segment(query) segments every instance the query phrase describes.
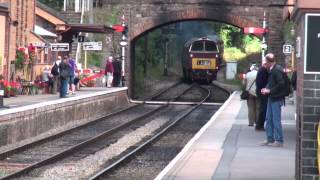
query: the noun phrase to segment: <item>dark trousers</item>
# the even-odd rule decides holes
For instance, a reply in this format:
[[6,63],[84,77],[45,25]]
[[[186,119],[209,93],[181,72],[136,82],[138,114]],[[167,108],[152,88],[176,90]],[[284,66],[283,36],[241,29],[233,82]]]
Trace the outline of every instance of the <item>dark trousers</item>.
[[256,124],[256,128],[259,129],[265,128],[264,127],[264,126],[266,115],[267,107],[268,97],[266,96],[260,96],[262,97],[258,97],[260,104],[258,119]]

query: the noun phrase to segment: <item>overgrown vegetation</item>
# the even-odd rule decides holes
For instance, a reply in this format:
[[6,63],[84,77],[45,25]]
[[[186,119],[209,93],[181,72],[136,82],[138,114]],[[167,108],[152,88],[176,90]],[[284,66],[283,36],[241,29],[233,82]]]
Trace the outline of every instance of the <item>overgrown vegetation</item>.
[[64,0],[37,0],[40,2],[58,11],[59,11],[61,10],[63,6]]

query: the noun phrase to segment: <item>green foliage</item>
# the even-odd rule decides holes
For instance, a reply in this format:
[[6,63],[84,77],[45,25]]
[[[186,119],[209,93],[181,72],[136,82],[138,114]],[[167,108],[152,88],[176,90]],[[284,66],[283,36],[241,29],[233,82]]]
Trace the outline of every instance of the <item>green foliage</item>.
[[289,42],[293,43],[295,40],[294,30],[295,28],[295,23],[292,21],[286,21],[283,26],[282,33],[283,39],[285,42]]
[[225,48],[224,51],[224,59],[227,61],[237,61],[245,58],[246,56],[246,54],[240,50],[241,49],[234,47],[230,47],[232,48]]
[[96,53],[92,52],[93,53],[88,53],[87,57],[88,61],[88,64],[93,66],[100,67],[100,65],[103,59],[103,57],[100,53]]
[[20,69],[24,68],[23,67],[24,57],[24,53],[21,51],[17,50],[16,53],[16,55],[15,68]]
[[257,37],[250,35],[246,35],[248,36],[245,36],[243,40],[244,42],[244,49],[246,54],[250,54],[257,53],[261,52],[261,42]]
[[60,11],[62,9],[63,5],[63,0],[37,0],[40,2],[58,11]]

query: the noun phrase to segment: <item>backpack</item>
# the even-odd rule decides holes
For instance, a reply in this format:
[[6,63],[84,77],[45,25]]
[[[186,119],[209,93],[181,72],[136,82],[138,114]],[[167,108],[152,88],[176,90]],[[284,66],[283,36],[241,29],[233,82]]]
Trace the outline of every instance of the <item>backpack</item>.
[[59,75],[59,68],[57,64],[55,63],[51,70],[51,74],[55,76]]
[[283,91],[284,89],[284,96],[288,96],[293,92],[291,82],[286,72],[283,72],[283,76],[285,83]]

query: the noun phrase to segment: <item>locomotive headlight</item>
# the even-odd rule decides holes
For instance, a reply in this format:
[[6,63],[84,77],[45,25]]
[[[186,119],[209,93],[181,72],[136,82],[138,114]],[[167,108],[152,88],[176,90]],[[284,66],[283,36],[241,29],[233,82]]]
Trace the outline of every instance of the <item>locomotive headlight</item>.
[[190,54],[190,58],[193,58],[193,54]]

